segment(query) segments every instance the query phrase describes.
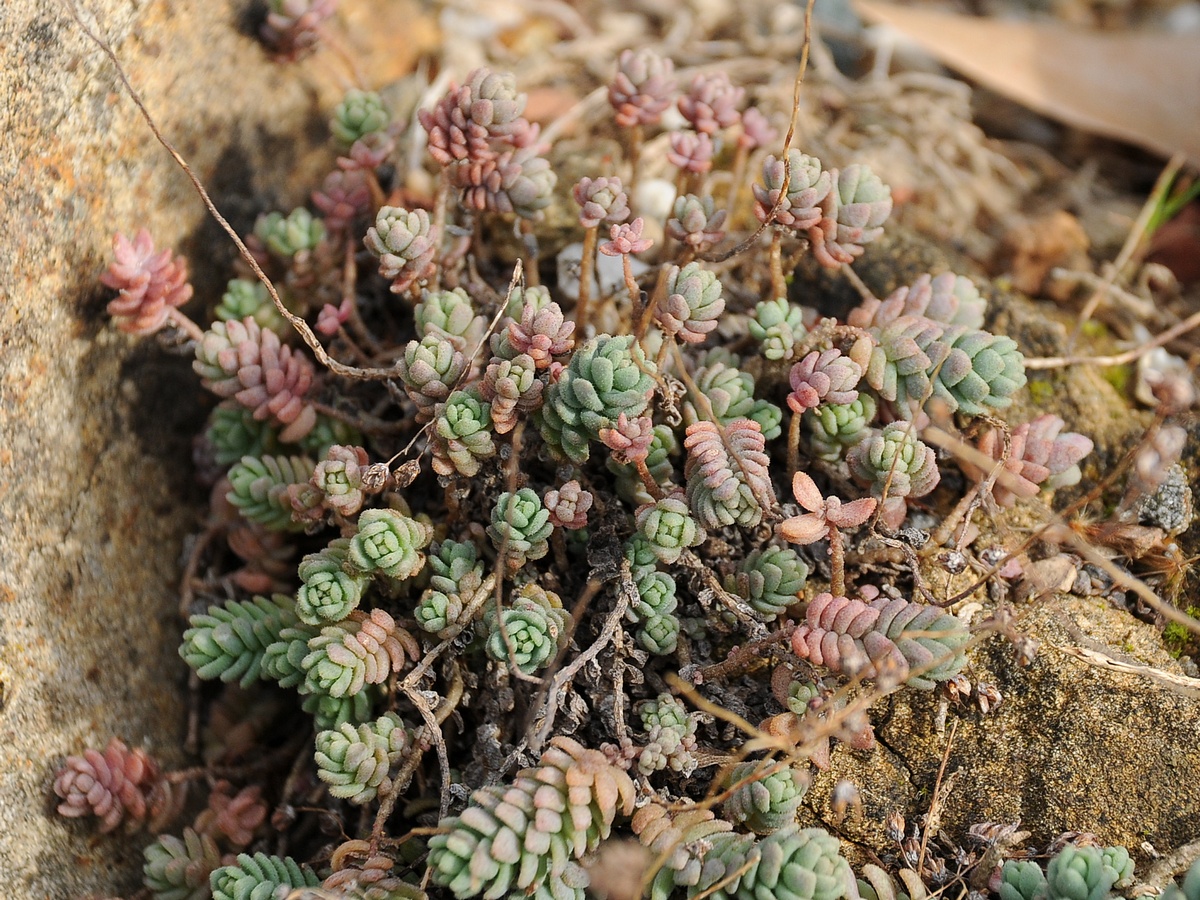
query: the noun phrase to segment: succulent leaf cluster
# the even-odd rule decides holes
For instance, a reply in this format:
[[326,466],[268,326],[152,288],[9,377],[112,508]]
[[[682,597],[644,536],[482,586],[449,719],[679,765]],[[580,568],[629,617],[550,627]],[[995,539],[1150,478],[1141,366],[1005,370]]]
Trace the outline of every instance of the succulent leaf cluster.
[[252,855],[243,853],[237,856],[236,864],[223,866],[213,871],[210,877],[210,884],[213,900],[257,900],[268,897],[285,896],[293,890],[306,887],[317,887],[321,882],[308,866],[301,866],[289,857],[272,856],[259,852]]
[[867,602],[821,593],[809,604],[804,622],[793,632],[792,647],[797,656],[836,671],[875,679],[886,675],[920,689],[928,690],[962,670],[966,661],[961,649],[969,635],[960,620],[938,608],[900,599],[890,600],[876,595]]
[[657,368],[630,336],[600,335],[577,348],[566,368],[546,392],[545,402],[535,419],[546,442],[566,458],[577,464],[585,462],[590,455],[589,442],[600,439],[600,430],[611,426],[622,412],[629,418],[639,417],[648,406]]
[[327,784],[331,795],[360,806],[375,799],[379,791],[389,788],[388,772],[409,747],[409,733],[401,719],[394,713],[389,713],[372,722],[360,724],[356,727],[348,723],[317,734],[315,757],[318,777]]
[[757,834],[768,835],[794,824],[797,810],[809,787],[808,774],[796,767],[766,760],[745,762],[734,767],[728,778],[732,792],[723,804],[723,813],[732,822],[742,825]]
[[550,520],[550,514],[534,491],[528,488],[523,488],[516,492],[505,492],[500,495],[492,511],[491,520],[487,533],[496,549],[505,555],[509,568],[514,571],[524,566],[527,561],[541,559],[549,550],[548,539],[554,527]]
[[748,321],[747,326],[751,336],[760,342],[763,356],[772,361],[790,359],[795,346],[807,334],[802,310],[798,307],[788,303],[785,297],[759,302],[755,309],[755,316]]
[[429,525],[391,509],[371,509],[360,513],[357,524],[357,532],[350,540],[347,550],[347,560],[349,568],[364,573],[379,573],[393,579],[401,580],[413,577],[424,567],[425,557],[422,551],[431,541],[433,532]]
[[220,678],[223,682],[237,681],[244,687],[265,676],[263,668],[267,648],[279,640],[283,630],[297,623],[296,605],[292,596],[277,594],[270,598],[257,596],[248,601],[231,600],[222,605],[211,606],[207,613],[194,615],[190,618],[190,627],[184,632],[180,655],[202,679]]
[[106,312],[116,320],[118,328],[130,334],[147,335],[158,331],[166,325],[173,310],[183,305],[191,298],[193,290],[188,280],[187,263],[183,256],[173,258],[170,249],[156,251],[149,231],[141,228],[132,242],[119,232],[113,239],[114,260],[100,279],[105,286],[119,291],[119,296],[109,302]]
[[669,694],[662,693],[656,699],[644,701],[637,710],[646,734],[645,746],[641,748],[636,761],[637,770],[644,775],[668,769],[686,776],[691,774],[699,763],[695,756],[697,722],[684,705]]
[[569,637],[567,626],[570,618],[557,594],[529,582],[516,591],[509,604],[497,614],[495,608],[489,609],[483,624],[487,631],[486,649],[491,658],[501,662],[510,661],[522,674],[530,675],[550,664]]
[[562,736],[553,738],[538,767],[520,772],[511,784],[483,788],[473,793],[468,809],[439,823],[440,832],[429,840],[429,865],[434,883],[448,888],[460,900],[473,896],[500,897],[512,891],[527,893],[548,889],[550,897],[573,882],[578,889],[586,882],[575,861],[598,846],[609,834],[617,815],[628,815],[633,811],[634,787],[627,774],[611,764],[603,754]]
[[743,597],[758,616],[765,621],[772,621],[797,602],[808,577],[808,567],[793,549],[773,546],[750,552],[739,565],[737,573],[726,578],[726,589]]

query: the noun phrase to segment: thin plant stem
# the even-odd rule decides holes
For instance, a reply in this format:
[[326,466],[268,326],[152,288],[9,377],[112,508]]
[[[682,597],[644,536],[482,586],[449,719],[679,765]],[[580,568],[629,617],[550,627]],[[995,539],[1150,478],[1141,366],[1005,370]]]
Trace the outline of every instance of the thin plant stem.
[[797,412],[793,411],[790,419],[788,437],[787,462],[788,481],[791,482],[799,468],[799,439],[802,414]]
[[776,229],[771,236],[771,240],[769,257],[772,289],[772,297],[777,298],[787,298],[787,288],[782,268],[782,234]]
[[580,339],[585,339],[590,310],[589,305],[599,227],[599,225],[586,229],[583,243],[580,270],[578,298],[575,311],[576,333]]
[[837,597],[844,597],[846,589],[845,578],[845,562],[844,543],[840,529],[830,523],[829,528],[829,553],[831,569],[831,593]]

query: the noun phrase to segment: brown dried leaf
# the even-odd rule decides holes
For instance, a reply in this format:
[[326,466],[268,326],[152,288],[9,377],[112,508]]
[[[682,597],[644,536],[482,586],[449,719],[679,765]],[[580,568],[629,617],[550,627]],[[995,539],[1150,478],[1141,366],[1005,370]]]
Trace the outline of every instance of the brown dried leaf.
[[1200,165],[1200,59],[1194,35],[1159,33],[1099,33],[1048,22],[1017,22],[974,18],[866,0],[855,0],[855,7],[867,20],[892,26],[947,65],[995,91],[1072,126],[1122,140],[1167,156],[1181,152]]

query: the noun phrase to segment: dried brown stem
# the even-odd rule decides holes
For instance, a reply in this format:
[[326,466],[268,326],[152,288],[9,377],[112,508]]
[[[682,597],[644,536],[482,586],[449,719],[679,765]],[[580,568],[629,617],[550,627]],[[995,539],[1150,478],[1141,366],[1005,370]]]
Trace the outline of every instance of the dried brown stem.
[[583,243],[580,270],[578,297],[575,310],[576,333],[581,340],[586,339],[586,332],[590,311],[589,306],[599,228],[598,225],[586,229]]

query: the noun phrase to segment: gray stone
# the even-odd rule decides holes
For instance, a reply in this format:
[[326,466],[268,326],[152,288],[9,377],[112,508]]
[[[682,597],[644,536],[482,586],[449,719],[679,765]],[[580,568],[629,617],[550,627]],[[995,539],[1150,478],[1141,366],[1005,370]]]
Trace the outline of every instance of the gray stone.
[[[6,0],[0,13],[0,185],[0,570],[0,746],[0,870],[8,897],[45,899],[129,890],[137,884],[145,836],[94,836],[92,825],[55,816],[49,786],[65,755],[105,745],[113,734],[177,764],[186,717],[186,671],[176,652],[181,632],[176,593],[184,536],[195,526],[205,498],[190,484],[189,448],[204,402],[187,360],[115,331],[102,312],[109,293],[96,282],[109,260],[112,233],[148,227],[161,247],[175,245],[195,259],[196,310],[215,300],[232,258],[186,180],[118,89],[113,68],[60,4],[37,0]],[[328,64],[293,69],[285,79],[240,22],[246,4],[227,2],[192,4],[93,0],[87,4],[162,126],[192,163],[236,225],[245,229],[259,210],[298,202],[333,161],[322,126],[335,91]]]

